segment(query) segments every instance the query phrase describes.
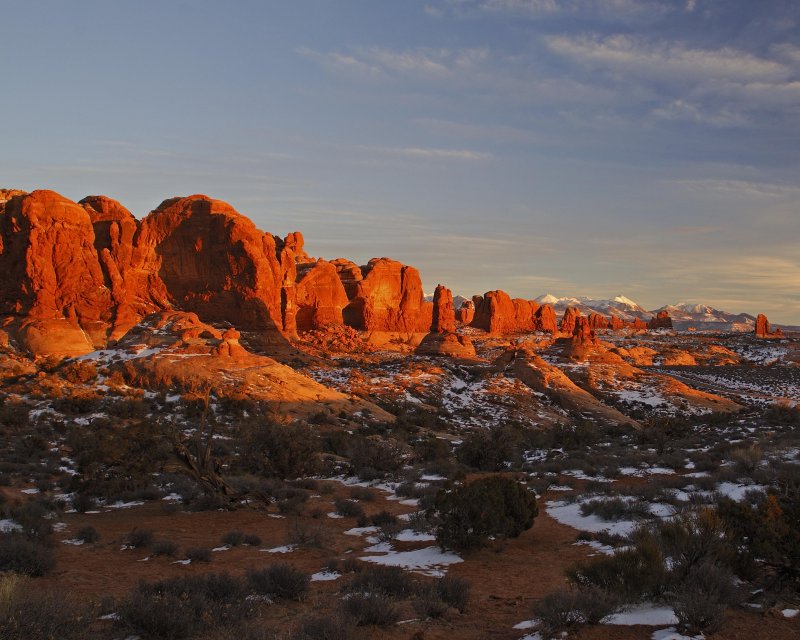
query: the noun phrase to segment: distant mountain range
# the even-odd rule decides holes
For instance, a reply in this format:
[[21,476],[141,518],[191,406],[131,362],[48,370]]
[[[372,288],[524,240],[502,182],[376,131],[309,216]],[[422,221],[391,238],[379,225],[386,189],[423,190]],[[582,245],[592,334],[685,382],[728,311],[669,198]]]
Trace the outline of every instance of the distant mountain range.
[[[613,314],[628,322],[638,318],[646,322],[660,311],[667,311],[672,318],[674,327],[679,330],[693,329],[750,332],[755,328],[755,317],[745,313],[736,314],[716,309],[707,305],[682,302],[671,305],[666,305],[654,310],[648,310],[626,296],[620,295],[610,299],[598,299],[587,297],[557,297],[551,294],[545,294],[535,299],[538,304],[550,304],[559,315],[569,306],[576,307],[584,316],[594,312],[608,316]],[[454,307],[458,309],[467,298],[461,296],[454,296]],[[433,300],[432,294],[425,299]]]

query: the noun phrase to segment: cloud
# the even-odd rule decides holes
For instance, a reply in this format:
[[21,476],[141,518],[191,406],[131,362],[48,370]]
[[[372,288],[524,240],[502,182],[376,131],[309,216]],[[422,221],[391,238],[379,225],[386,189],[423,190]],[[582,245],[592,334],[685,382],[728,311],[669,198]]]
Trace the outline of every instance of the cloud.
[[657,0],[448,0],[447,5],[461,12],[472,11],[538,18],[564,14],[585,16],[589,14],[600,19],[621,19],[625,21],[639,19],[644,16],[653,17],[674,11],[675,7],[669,3]]
[[676,99],[667,104],[652,110],[651,115],[659,119],[671,121],[687,121],[719,127],[739,127],[748,124],[748,119],[744,114],[729,107],[722,107],[717,109],[709,108],[681,99]]
[[696,49],[677,42],[653,43],[633,36],[617,34],[603,37],[595,35],[569,36],[560,35],[545,37],[545,43],[551,51],[587,67],[619,72],[646,79],[707,81],[724,79],[745,82],[786,79],[792,71],[786,65],[729,47],[714,49]]
[[329,69],[362,75],[368,77],[408,77],[435,80],[475,68],[489,57],[488,50],[484,48],[418,48],[406,50],[395,50],[383,47],[356,47],[347,53],[335,52],[322,53],[302,46],[295,51],[301,55],[318,62]]
[[414,147],[391,148],[389,147],[365,147],[365,149],[375,150],[390,155],[412,158],[453,160],[472,161],[482,161],[490,159],[492,156],[488,153],[466,149],[453,149]]
[[689,190],[705,194],[714,193],[738,198],[745,197],[756,199],[768,198],[772,199],[779,198],[800,198],[800,186],[775,183],[728,179],[692,179],[690,180],[673,180],[668,183],[687,188]]

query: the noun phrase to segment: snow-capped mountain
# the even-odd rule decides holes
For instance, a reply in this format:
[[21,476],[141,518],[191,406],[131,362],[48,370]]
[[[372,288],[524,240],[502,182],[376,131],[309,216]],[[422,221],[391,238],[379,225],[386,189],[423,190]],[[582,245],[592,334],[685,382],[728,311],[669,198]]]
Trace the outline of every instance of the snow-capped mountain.
[[550,294],[546,294],[535,299],[540,304],[550,304],[558,313],[562,313],[569,306],[578,308],[584,316],[594,312],[609,315],[613,314],[625,321],[631,321],[637,318],[647,321],[652,317],[653,313],[649,312],[636,302],[622,295],[609,299],[596,299],[584,296],[580,297],[565,297],[559,298]]
[[666,305],[652,312],[667,311],[673,319],[673,325],[678,329],[685,329],[690,327],[730,331],[752,331],[755,324],[755,317],[745,313],[737,314],[721,311],[707,305],[684,302],[680,302],[673,305]]

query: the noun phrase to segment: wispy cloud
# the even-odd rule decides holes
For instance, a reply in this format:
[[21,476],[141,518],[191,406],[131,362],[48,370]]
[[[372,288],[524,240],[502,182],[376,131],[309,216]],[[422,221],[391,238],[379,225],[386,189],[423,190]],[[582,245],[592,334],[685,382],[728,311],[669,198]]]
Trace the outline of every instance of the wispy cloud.
[[705,106],[682,99],[676,99],[662,106],[653,109],[651,113],[655,118],[671,121],[687,121],[702,124],[706,124],[716,127],[739,127],[748,124],[748,118],[742,113],[728,106],[723,106],[718,108]]
[[409,158],[426,159],[432,159],[470,161],[483,161],[492,158],[491,154],[474,150],[464,149],[429,148],[423,147],[400,147],[396,148],[388,147],[362,147],[363,149],[375,151],[389,155]]
[[718,80],[729,79],[743,82],[786,79],[792,71],[784,64],[729,47],[714,49],[696,49],[677,42],[653,43],[638,37],[617,34],[608,36],[587,35],[577,36],[549,36],[544,40],[551,51],[590,67],[622,72],[650,79],[657,78],[675,80]]
[[420,48],[405,50],[395,50],[383,47],[356,47],[346,53],[338,52],[319,52],[307,47],[301,47],[295,51],[303,56],[316,61],[330,69],[360,74],[370,77],[381,77],[404,76],[418,78],[437,79],[474,68],[488,58],[488,50],[484,48]]
[[768,198],[772,199],[779,198],[800,198],[800,187],[793,185],[765,182],[725,179],[689,179],[685,180],[673,180],[668,183],[693,191],[706,194],[713,193],[729,196],[755,198]]

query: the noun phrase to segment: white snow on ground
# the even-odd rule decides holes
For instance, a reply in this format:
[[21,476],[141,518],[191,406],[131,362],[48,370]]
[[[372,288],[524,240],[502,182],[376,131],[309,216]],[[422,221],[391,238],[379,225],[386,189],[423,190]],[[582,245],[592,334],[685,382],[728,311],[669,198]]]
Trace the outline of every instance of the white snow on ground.
[[428,533],[423,533],[417,532],[411,529],[405,529],[396,535],[394,539],[403,542],[424,542],[433,541],[437,538],[435,535]]
[[577,469],[579,470],[570,470],[562,471],[563,475],[568,475],[573,477],[577,479],[590,481],[601,482],[613,482],[613,480],[602,476],[591,476],[587,475],[584,471]]
[[527,620],[519,623],[513,626],[513,629],[522,630],[530,629],[535,627],[539,624],[539,620],[535,619]]
[[782,615],[786,618],[793,618],[797,616],[800,612],[800,610],[788,608],[781,611]]
[[331,581],[336,580],[342,576],[339,572],[323,571],[312,574],[311,581]]
[[85,541],[81,539],[66,539],[61,541],[63,542],[61,543],[70,545],[77,546],[83,545]]
[[445,575],[448,565],[464,562],[462,558],[454,553],[446,552],[436,546],[408,551],[390,551],[384,555],[374,556],[363,556],[359,559],[378,564],[389,566],[396,566],[429,576],[438,577]]
[[755,490],[764,492],[766,491],[766,487],[757,484],[749,485],[740,484],[729,482],[721,482],[714,490],[729,498],[736,501],[741,501],[747,492]]
[[641,477],[647,475],[671,475],[675,473],[674,469],[663,467],[645,467],[641,468],[633,467],[621,467],[619,470],[620,475]]
[[653,407],[659,407],[670,406],[670,403],[661,395],[651,390],[642,388],[638,389],[625,389],[612,392],[617,395],[621,401],[630,403],[643,404]]
[[22,528],[18,523],[13,520],[9,519],[0,519],[0,533],[4,533],[22,530]]
[[[582,540],[572,544],[577,545],[583,545],[588,546],[600,553],[608,555],[612,555],[615,553],[615,549],[613,547],[606,545],[594,540]],[[594,556],[599,554],[590,554]]]
[[609,615],[602,620],[602,624],[631,626],[632,625],[646,625],[653,626],[674,625],[679,622],[671,607],[657,606],[651,603],[642,603],[620,612]]
[[667,628],[654,631],[651,637],[651,640],[702,640],[706,637],[702,634],[695,636],[689,636],[679,633],[675,627],[669,627]]
[[277,553],[284,554],[292,552],[296,549],[296,545],[286,545],[268,549],[261,549],[261,551],[271,553]]
[[559,523],[572,527],[578,530],[597,533],[604,531],[623,536],[629,535],[638,525],[638,521],[624,520],[609,522],[603,520],[594,514],[586,516],[581,515],[581,502],[567,503],[559,501],[548,501],[546,509],[547,513]]

